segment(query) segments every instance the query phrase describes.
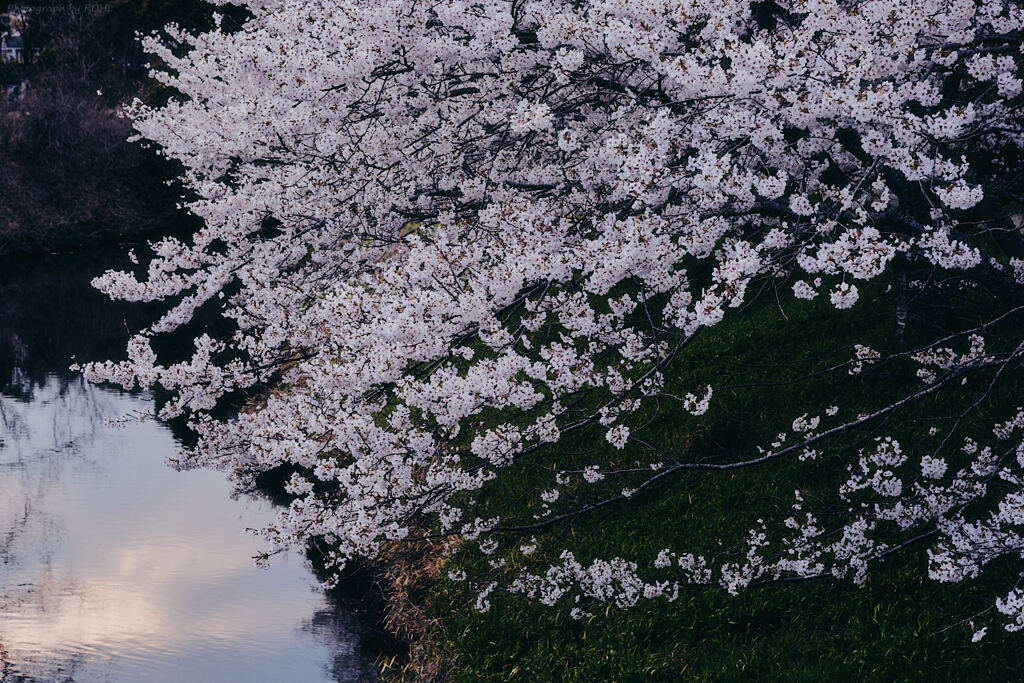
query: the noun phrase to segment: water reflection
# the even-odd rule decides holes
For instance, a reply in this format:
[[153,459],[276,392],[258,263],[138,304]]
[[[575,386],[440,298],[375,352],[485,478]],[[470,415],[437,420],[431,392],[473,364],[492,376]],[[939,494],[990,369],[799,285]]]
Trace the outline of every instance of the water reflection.
[[129,327],[125,311],[116,311],[84,286],[94,267],[50,261],[25,269],[0,287],[0,681],[365,681],[372,670],[359,647],[359,623],[325,597],[301,557],[281,557],[270,571],[257,570],[250,560],[260,543],[242,530],[263,524],[273,512],[268,501],[254,498],[230,499],[228,486],[217,472],[172,472],[163,462],[175,449],[175,438],[166,427],[151,420],[112,430],[105,420],[149,408],[148,397],[89,386],[63,372],[74,346],[96,358],[116,354],[127,333],[110,335],[110,331]]

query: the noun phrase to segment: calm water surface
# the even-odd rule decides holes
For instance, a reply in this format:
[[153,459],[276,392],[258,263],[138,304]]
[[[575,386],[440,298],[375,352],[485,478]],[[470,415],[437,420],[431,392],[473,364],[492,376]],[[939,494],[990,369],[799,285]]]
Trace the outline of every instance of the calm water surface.
[[260,526],[272,516],[272,504],[257,497],[231,497],[229,486],[218,472],[174,472],[163,462],[177,447],[169,428],[151,420],[116,429],[106,425],[111,418],[152,409],[149,397],[86,385],[65,370],[73,354],[90,359],[118,355],[138,312],[112,305],[87,289],[88,278],[102,270],[93,260],[54,258],[0,268],[0,681],[247,681],[370,681],[372,668],[360,644],[360,622],[325,595],[301,556],[278,557],[268,572],[254,567],[251,557],[261,545],[246,529]]

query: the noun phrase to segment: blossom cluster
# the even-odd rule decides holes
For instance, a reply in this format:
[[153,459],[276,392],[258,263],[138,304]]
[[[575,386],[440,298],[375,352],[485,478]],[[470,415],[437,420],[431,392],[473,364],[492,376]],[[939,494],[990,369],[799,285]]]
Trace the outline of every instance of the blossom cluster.
[[[474,498],[492,483],[587,426],[600,424],[604,445],[560,481],[537,490],[529,524],[555,524],[580,495],[625,500],[689,466],[660,456],[626,469],[615,454],[646,448],[638,415],[646,405],[673,401],[696,419],[714,413],[714,377],[675,396],[666,389],[666,369],[697,336],[738,314],[762,291],[782,291],[838,309],[887,305],[880,281],[895,269],[926,271],[922,283],[968,275],[1013,288],[1024,250],[990,250],[990,238],[1010,242],[999,206],[1015,182],[994,157],[974,164],[975,151],[1020,148],[1023,7],[1007,0],[777,0],[548,0],[411,3],[406,0],[246,0],[251,18],[239,28],[191,35],[172,27],[145,43],[160,65],[152,74],[174,94],[167,105],[129,107],[139,138],[182,165],[189,209],[203,224],[190,239],[161,238],[145,264],[99,276],[93,284],[116,299],[164,303],[164,315],[130,340],[125,361],[84,365],[88,379],[165,391],[162,417],[186,417],[198,440],[177,457],[180,467],[219,467],[244,486],[261,473],[281,468],[295,472],[286,489],[294,500],[265,531],[269,553],[322,538],[334,567],[379,553],[430,525],[497,555],[493,539],[516,522],[481,516]],[[669,583],[637,580],[638,565],[620,558],[583,565],[567,554],[548,573],[484,582],[479,606],[505,588],[552,603],[569,593],[629,606],[642,597],[673,596],[680,583],[717,581],[731,590],[787,573],[857,575],[887,546],[871,534],[885,520],[907,528],[929,523],[942,535],[931,572],[939,579],[963,577],[1014,544],[1015,501],[982,522],[956,516],[963,505],[987,494],[985,449],[961,472],[935,453],[911,461],[894,439],[857,458],[841,495],[872,494],[880,499],[829,536],[809,513],[793,517],[783,559],[767,560],[768,532],[752,532],[746,561],[716,567],[702,556],[680,555]],[[1018,355],[956,354],[936,342],[917,352],[929,392],[969,370],[1016,362]],[[808,461],[836,430],[831,407],[794,418],[795,442],[761,450],[751,465],[792,454]],[[215,315],[186,358],[157,352],[166,333],[193,330],[199,313]],[[873,368],[883,356],[862,345],[849,372]],[[1014,592],[998,608],[1019,621],[1020,596]],[[865,406],[855,425],[888,411]],[[1019,474],[997,470],[1016,492]]]

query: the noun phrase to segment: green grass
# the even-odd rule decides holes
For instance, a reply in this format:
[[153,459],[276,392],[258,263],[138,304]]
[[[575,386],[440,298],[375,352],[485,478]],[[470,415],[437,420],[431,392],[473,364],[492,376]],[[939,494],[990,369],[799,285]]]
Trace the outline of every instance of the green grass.
[[[927,579],[924,545],[873,568],[865,585],[829,579],[754,587],[734,597],[719,589],[685,588],[676,602],[643,600],[630,610],[600,609],[591,618],[573,621],[565,604],[551,609],[516,596],[495,595],[487,614],[471,610],[472,594],[462,585],[442,579],[427,598],[427,610],[437,623],[427,639],[448,652],[455,680],[587,681],[704,680],[1016,680],[1024,671],[1018,657],[1019,637],[992,626],[982,643],[970,643],[970,626],[955,623],[987,607],[1010,586],[1017,573],[1011,561],[991,566],[979,580],[948,586]],[[645,410],[634,423],[648,422],[643,436],[687,457],[748,457],[803,412],[823,415],[824,406],[837,404],[846,417],[918,385],[906,367],[885,367],[852,379],[845,372],[811,381],[754,388],[728,387],[756,382],[779,382],[851,357],[854,340],[895,350],[892,311],[862,305],[849,314],[827,314],[827,303],[794,303],[791,298],[782,308],[773,301],[750,310],[689,346],[667,373],[673,393],[683,393],[709,381],[717,388],[712,410],[699,420],[667,404]],[[896,434],[913,460],[940,439],[927,433],[930,426],[948,424],[957,407],[982,387],[979,379],[909,407],[889,423],[848,435],[811,464],[789,459],[733,473],[684,473],[635,497],[628,505],[616,504],[538,538],[541,549],[570,548],[582,563],[597,556],[630,558],[649,571],[659,548],[708,553],[742,548],[742,535],[760,519],[777,520],[788,516],[794,490],[800,488],[811,503],[819,495],[826,511],[851,455],[877,434]],[[596,431],[577,435],[493,483],[476,498],[485,515],[526,518],[535,491],[550,487],[552,475],[535,464],[568,468],[581,463],[654,459],[636,450],[614,451]],[[991,425],[1020,396],[1020,378],[1011,378],[998,394],[982,405],[972,425]],[[992,305],[982,292],[964,297],[960,310],[944,309],[942,325],[963,328]],[[464,550],[452,562],[478,577],[486,575],[486,558]],[[609,492],[625,484],[612,482]]]

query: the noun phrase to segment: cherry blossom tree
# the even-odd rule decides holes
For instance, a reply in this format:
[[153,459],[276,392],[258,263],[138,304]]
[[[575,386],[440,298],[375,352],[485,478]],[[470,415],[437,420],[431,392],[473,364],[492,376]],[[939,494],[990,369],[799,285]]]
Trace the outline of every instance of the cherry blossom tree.
[[[247,0],[252,18],[239,29],[191,35],[172,27],[146,45],[162,65],[152,75],[178,94],[164,107],[130,106],[138,136],[183,165],[189,208],[204,224],[188,241],[162,239],[134,272],[107,272],[94,285],[116,299],[166,303],[165,314],[130,340],[127,360],[84,366],[93,381],[159,388],[169,396],[159,415],[187,418],[198,441],[181,452],[178,466],[222,468],[242,487],[267,471],[287,471],[291,504],[265,532],[268,554],[318,539],[334,569],[416,539],[450,537],[491,557],[492,575],[472,577],[482,610],[495,590],[518,593],[583,614],[596,602],[628,607],[643,599],[673,599],[686,584],[715,584],[733,591],[765,581],[833,576],[862,581],[873,563],[914,543],[929,544],[929,576],[949,583],[976,576],[995,558],[1024,554],[1024,411],[990,399],[1019,378],[1024,350],[1024,249],[1020,217],[1024,8],[1014,0],[440,0],[426,4],[400,0]],[[886,381],[885,368],[911,372],[912,386],[867,406],[828,405],[786,418],[778,438],[740,453],[691,453],[646,439],[644,416],[653,404],[704,421],[716,410],[715,376],[677,388],[673,368],[701,369],[695,343],[754,310],[761,299],[817,308],[823,319],[892,309],[898,344],[878,350],[865,338],[838,364],[816,372],[854,381]],[[535,539],[576,519],[681,482],[694,471],[731,471],[796,460],[814,480],[814,460],[856,433],[871,436],[848,456],[848,475],[833,492],[843,512],[823,518],[797,491],[791,516],[754,527],[738,556],[666,547],[647,559],[612,557],[581,561]],[[526,470],[550,477],[521,515],[489,517],[484,501],[490,488]],[[907,409],[963,387],[979,389],[936,425],[933,441],[904,437]],[[972,325],[914,325],[916,304],[929,298],[978,312]],[[1024,590],[1013,584],[993,603],[1008,631],[1024,628]],[[202,328],[185,358],[161,350],[161,338],[194,330],[197,315],[222,321]],[[589,450],[563,447],[589,434]],[[781,325],[780,338],[804,332]]]

